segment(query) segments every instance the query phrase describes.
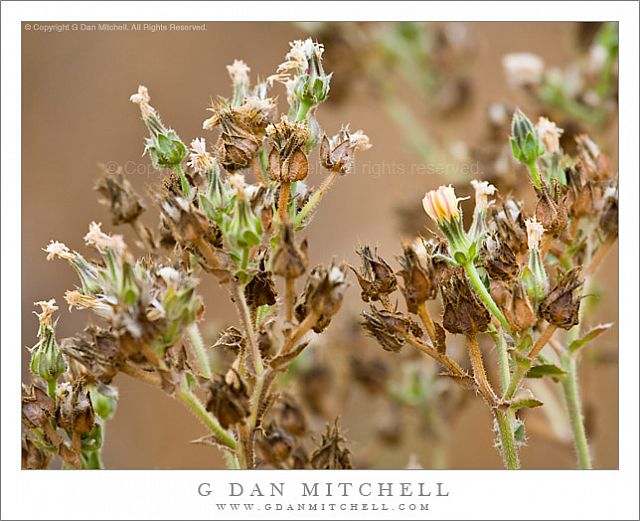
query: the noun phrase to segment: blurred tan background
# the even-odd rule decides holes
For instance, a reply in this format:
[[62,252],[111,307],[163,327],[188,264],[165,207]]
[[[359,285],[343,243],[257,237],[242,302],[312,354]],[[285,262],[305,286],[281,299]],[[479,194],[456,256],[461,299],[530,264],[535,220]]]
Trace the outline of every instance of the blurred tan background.
[[[127,100],[141,82],[146,85],[165,123],[175,128],[185,142],[204,135],[211,144],[215,135],[200,130],[211,97],[230,94],[225,66],[238,57],[250,64],[252,77],[271,75],[289,48],[289,41],[307,36],[299,26],[281,23],[208,23],[205,32],[67,32],[57,33],[23,32],[22,149],[22,346],[24,378],[28,378],[26,346],[34,345],[37,322],[32,313],[34,301],[52,298],[63,304],[63,292],[77,284],[74,272],[61,261],[47,262],[41,249],[53,238],[83,252],[82,238],[91,220],[103,222],[107,231],[114,231],[92,188],[98,173],[97,163],[127,164],[136,172],[129,178],[142,195],[146,184],[158,182],[159,176],[141,155],[146,131],[136,108]],[[367,175],[371,165],[393,162],[407,166],[416,160],[371,93],[364,90],[338,106],[329,102],[319,109],[319,123],[331,135],[345,122],[365,130],[374,146],[361,157],[354,175],[340,179],[308,229],[311,263],[328,261],[333,256],[356,263],[354,248],[363,243],[378,244],[380,253],[391,260],[399,250],[397,205],[418,205],[425,191],[447,181],[432,175]],[[527,108],[530,99],[506,85],[500,58],[507,52],[528,51],[541,55],[549,65],[563,66],[576,55],[574,23],[474,23],[465,25],[476,46],[468,71],[473,83],[472,106],[452,118],[433,121],[420,103],[415,105],[416,116],[445,144],[454,139],[473,140],[480,134],[486,106],[496,100]],[[205,432],[178,403],[122,375],[115,380],[121,396],[115,418],[108,425],[104,461],[108,468],[209,468],[222,465],[215,450],[188,443]],[[618,383],[616,362],[607,364],[585,364],[582,384],[593,430],[594,461],[597,468],[615,468],[618,464]],[[493,448],[487,413],[480,400],[470,400],[448,443],[449,468],[500,468],[499,454]],[[522,455],[523,468],[573,468],[573,450],[533,433]],[[601,321],[617,321],[617,251],[600,271],[600,285],[605,291],[599,307]],[[367,437],[357,419],[377,413],[364,396],[354,396],[341,414],[356,452]],[[202,285],[208,304],[206,317],[220,327],[236,320],[223,292],[208,278]],[[377,467],[403,467],[412,452],[419,456],[430,449],[417,438],[378,460]],[[59,339],[83,329],[89,315],[78,311],[70,313],[60,304]],[[361,309],[357,288],[351,288],[341,317],[346,320]],[[617,329],[598,342],[603,351],[617,353]],[[321,181],[322,174],[313,170],[308,181],[315,186]],[[616,136],[608,136],[608,143],[616,143]],[[155,223],[150,211],[146,222]]]

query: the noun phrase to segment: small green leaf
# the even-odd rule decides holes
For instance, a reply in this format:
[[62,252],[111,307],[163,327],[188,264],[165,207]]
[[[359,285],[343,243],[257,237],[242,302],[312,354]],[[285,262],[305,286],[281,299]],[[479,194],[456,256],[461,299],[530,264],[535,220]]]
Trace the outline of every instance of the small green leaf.
[[541,364],[533,367],[527,372],[526,377],[529,378],[541,378],[544,376],[558,377],[567,374],[564,370],[557,366],[553,364]]
[[516,399],[510,406],[510,410],[517,411],[524,408],[533,408],[538,407],[543,405],[544,403],[534,398],[524,398],[522,399]]
[[605,332],[613,326],[613,323],[608,323],[606,324],[602,324],[595,326],[591,329],[581,338],[574,341],[569,344],[568,349],[571,352],[577,351],[579,349],[598,336]]

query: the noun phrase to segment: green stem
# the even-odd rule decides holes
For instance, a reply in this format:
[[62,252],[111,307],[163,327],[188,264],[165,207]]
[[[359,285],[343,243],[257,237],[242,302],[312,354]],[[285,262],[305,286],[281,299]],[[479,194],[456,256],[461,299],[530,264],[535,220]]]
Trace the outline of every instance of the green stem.
[[180,181],[181,187],[184,194],[189,200],[191,191],[189,184],[183,171],[182,166],[179,164],[174,167],[174,171],[178,174]]
[[200,331],[196,323],[195,322],[187,328],[187,334],[198,361],[202,376],[210,381],[212,375],[209,362]]
[[498,428],[498,433],[500,444],[505,466],[508,469],[520,469],[520,464],[513,432],[508,416],[508,412],[497,408],[494,410],[494,414]]
[[539,190],[541,189],[541,182],[539,173],[536,164],[536,160],[532,160],[528,165],[528,166],[535,188]]
[[325,179],[318,189],[314,192],[305,205],[295,216],[294,221],[295,228],[297,229],[302,225],[309,214],[318,205],[322,198],[330,188],[337,177],[337,172],[332,172]]
[[563,368],[567,373],[562,380],[562,386],[573,435],[576,452],[580,469],[592,469],[590,453],[583,420],[581,400],[579,394],[576,357],[570,354],[563,355],[562,364]]
[[502,393],[505,394],[509,388],[510,382],[510,375],[508,355],[503,331],[500,329],[495,336],[495,344],[498,356],[498,360],[500,379]]
[[312,106],[312,105],[307,103],[303,101],[300,101],[300,106],[299,104],[298,110],[295,117],[295,121],[302,121],[307,118],[306,117],[308,112]]
[[264,369],[261,356],[255,338],[253,327],[253,322],[250,311],[245,300],[243,288],[236,281],[232,281],[231,285],[232,295],[237,309],[238,315],[242,323],[249,348],[249,356],[254,374],[259,375]]
[[56,397],[57,379],[52,379],[47,381],[48,387],[48,393],[51,399],[55,400],[56,402]]
[[184,403],[189,409],[216,437],[221,443],[230,449],[235,450],[237,446],[236,442],[232,435],[221,426],[217,419],[208,412],[202,403],[193,392],[183,387],[176,392],[176,397]]
[[472,262],[468,262],[463,265],[473,287],[478,295],[492,314],[496,317],[505,331],[510,332],[510,326],[503,314],[485,287],[476,268],[475,267]]

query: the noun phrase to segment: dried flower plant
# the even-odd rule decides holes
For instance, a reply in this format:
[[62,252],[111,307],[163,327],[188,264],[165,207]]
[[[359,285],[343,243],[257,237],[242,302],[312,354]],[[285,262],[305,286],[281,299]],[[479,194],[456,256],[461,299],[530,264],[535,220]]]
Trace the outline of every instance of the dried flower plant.
[[[309,431],[301,407],[279,387],[278,380],[308,345],[308,332],[323,333],[340,308],[348,285],[346,266],[334,262],[309,269],[307,239],[300,241],[297,234],[305,229],[326,192],[338,177],[352,172],[355,153],[371,147],[363,131],[351,132],[346,124],[333,138],[325,136],[316,119],[317,108],[328,96],[332,75],[323,72],[323,46],[309,39],[295,42],[274,75],[252,87],[247,64],[237,60],[228,67],[233,96],[215,101],[202,128],[218,132],[216,145],[210,150],[203,138],[195,138],[188,148],[175,131],[164,124],[143,85],[132,97],[149,132],[144,151],[156,168],[165,174],[162,186],[152,188],[154,202],[160,210],[160,227],[155,233],[139,221],[146,207],[121,172],[107,173],[95,186],[111,213],[113,225],[130,224],[145,254],[137,258],[121,236],[104,233],[100,224],[92,223],[84,240],[99,256],[93,261],[53,240],[45,249],[48,259],[65,259],[79,275],[80,285],[64,295],[70,308],[92,310],[102,326],[88,325],[83,335],[56,341],[55,301],[40,302],[38,342],[32,351],[33,384],[23,387],[23,467],[45,469],[56,455],[71,468],[100,468],[105,423],[114,411],[118,393],[110,383],[119,372],[150,384],[182,402],[210,431],[198,441],[221,449],[230,468],[351,468],[350,456],[337,422],[333,420],[322,435]],[[211,348],[206,345],[198,328],[206,312],[197,290],[201,280],[211,275],[228,290],[240,323],[225,330]],[[311,172],[309,155],[318,146],[326,178],[315,191],[304,184]],[[277,118],[277,105],[270,91],[276,82],[287,87],[288,113]],[[213,365],[213,350],[220,354]],[[305,284],[299,294],[298,280]]]
[[[612,327],[606,323],[589,328],[580,302],[587,297],[589,280],[617,238],[617,178],[611,174],[606,158],[586,135],[577,138],[577,154],[573,157],[564,154],[557,139],[562,131],[546,119],[536,126],[518,109],[512,118],[511,146],[514,158],[527,166],[538,203],[528,217],[522,202],[500,196],[495,188],[485,181],[471,181],[476,196],[471,225],[466,229],[459,198],[451,185],[427,192],[423,200],[424,210],[439,230],[429,242],[421,238],[403,247],[399,274],[405,285],[401,288],[407,311],[402,311],[392,297],[397,287],[396,275],[383,258],[366,246],[359,251],[362,263],[358,275],[363,300],[372,306],[361,314],[363,329],[387,351],[398,353],[407,344],[434,359],[441,366],[443,375],[481,396],[493,415],[498,447],[508,469],[520,468],[519,449],[526,444],[523,410],[543,406],[528,387],[528,380],[545,376],[561,382],[580,468],[591,468],[591,458],[585,432],[577,380],[577,366],[583,346]],[[471,369],[470,374],[453,356],[445,333],[464,336]],[[498,359],[488,375],[480,341],[485,336],[493,344]],[[426,303],[436,298],[439,291],[443,322],[434,321]],[[562,340],[554,337],[559,328],[569,332]],[[500,386],[493,385],[489,375],[497,372]]]

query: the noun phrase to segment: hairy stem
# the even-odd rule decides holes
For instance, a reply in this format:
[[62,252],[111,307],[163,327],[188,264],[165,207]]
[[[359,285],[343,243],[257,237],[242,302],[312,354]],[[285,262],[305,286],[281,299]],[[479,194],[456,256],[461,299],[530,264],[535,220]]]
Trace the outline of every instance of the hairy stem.
[[433,321],[427,308],[424,302],[418,305],[418,313],[427,331],[429,338],[434,344],[436,340],[435,331],[435,327]]
[[293,319],[293,314],[295,303],[296,298],[295,285],[295,279],[287,277],[285,280],[285,317],[288,322],[291,322]]
[[187,327],[187,334],[192,348],[197,360],[201,374],[205,378],[209,380],[212,378],[212,375],[208,358],[205,349],[204,343],[199,329],[196,322]]
[[592,469],[590,453],[583,420],[581,401],[578,388],[578,381],[576,357],[571,354],[567,354],[563,357],[562,364],[563,368],[567,373],[562,380],[562,385],[566,404],[571,426],[578,463],[580,469]]
[[481,394],[490,407],[495,407],[497,403],[497,397],[487,377],[481,352],[476,335],[467,335],[467,346],[469,355],[473,370],[475,381]]
[[231,288],[232,296],[236,306],[239,318],[245,331],[245,336],[249,347],[248,354],[251,367],[256,375],[260,374],[263,370],[262,360],[255,338],[250,311],[248,307],[241,287],[236,281],[231,281]]
[[504,462],[506,468],[512,470],[520,469],[520,464],[512,427],[508,416],[508,412],[496,407],[493,412],[498,429],[498,435],[500,443],[500,447]]
[[495,336],[495,345],[498,357],[498,362],[502,395],[504,395],[509,387],[511,378],[509,364],[509,359],[503,331],[500,329]]
[[291,183],[283,181],[280,185],[279,197],[278,206],[278,214],[280,222],[284,223],[288,221],[288,204],[290,196],[291,190]]
[[175,393],[176,398],[182,402],[216,437],[218,441],[230,449],[236,450],[237,444],[232,435],[222,427],[216,418],[208,412],[202,403],[192,391],[183,387]]
[[174,167],[174,170],[177,174],[179,178],[182,190],[185,196],[189,199],[191,194],[191,190],[183,170],[181,164],[179,164]]
[[338,175],[336,172],[331,172],[324,180],[320,186],[311,196],[307,202],[295,216],[294,223],[296,228],[300,227],[308,216],[317,206],[323,197],[325,195],[336,179]]
[[531,359],[535,358],[538,354],[545,346],[550,340],[558,327],[552,324],[548,324],[546,328],[542,333],[533,346],[528,356]]

